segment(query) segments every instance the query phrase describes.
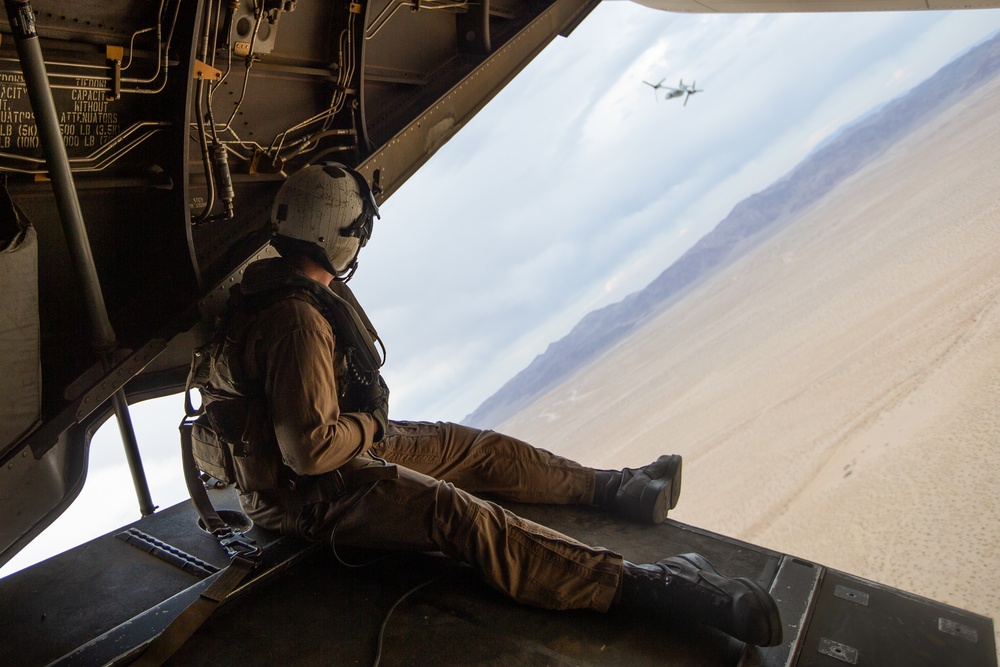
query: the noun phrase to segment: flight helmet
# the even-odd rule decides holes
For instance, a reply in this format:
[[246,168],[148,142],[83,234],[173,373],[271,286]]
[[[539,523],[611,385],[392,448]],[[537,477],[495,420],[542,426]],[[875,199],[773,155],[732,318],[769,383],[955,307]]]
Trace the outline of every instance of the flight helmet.
[[342,164],[330,162],[324,164],[308,166],[291,175],[280,188],[273,204],[271,218],[276,231],[274,245],[282,255],[294,248],[306,253],[337,278],[347,281],[356,269],[358,252],[367,244],[373,230],[373,218],[380,216],[374,196],[365,178],[358,172]]

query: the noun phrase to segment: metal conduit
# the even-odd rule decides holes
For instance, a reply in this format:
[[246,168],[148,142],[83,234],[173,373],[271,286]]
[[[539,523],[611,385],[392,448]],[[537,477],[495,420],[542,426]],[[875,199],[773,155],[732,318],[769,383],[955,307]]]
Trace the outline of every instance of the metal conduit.
[[[71,171],[68,157],[63,141],[53,97],[50,88],[39,40],[35,28],[35,16],[28,0],[4,0],[28,94],[72,261],[82,287],[92,347],[105,358],[106,368],[110,369],[110,353],[117,345],[116,336],[108,316]],[[142,515],[151,514],[155,509],[151,499],[123,389],[119,389],[112,399]]]

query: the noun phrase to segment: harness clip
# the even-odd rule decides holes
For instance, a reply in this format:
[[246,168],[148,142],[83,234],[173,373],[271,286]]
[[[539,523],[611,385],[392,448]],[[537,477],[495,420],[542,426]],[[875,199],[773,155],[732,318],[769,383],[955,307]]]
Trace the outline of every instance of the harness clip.
[[241,557],[249,559],[258,559],[262,552],[259,546],[255,544],[254,540],[241,533],[234,531],[231,528],[227,527],[215,532],[214,534],[219,543],[227,552],[231,558]]

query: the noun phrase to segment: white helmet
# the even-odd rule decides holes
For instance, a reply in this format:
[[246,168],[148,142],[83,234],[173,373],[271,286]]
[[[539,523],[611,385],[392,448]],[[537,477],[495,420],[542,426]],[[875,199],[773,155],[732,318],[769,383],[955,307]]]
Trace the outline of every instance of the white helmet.
[[333,162],[305,167],[289,177],[278,191],[272,210],[271,218],[279,238],[278,248],[281,252],[281,237],[305,242],[300,246],[337,278],[350,277],[356,267],[358,253],[366,244],[372,233],[373,217],[380,217],[377,204],[368,183],[360,173],[344,165]]

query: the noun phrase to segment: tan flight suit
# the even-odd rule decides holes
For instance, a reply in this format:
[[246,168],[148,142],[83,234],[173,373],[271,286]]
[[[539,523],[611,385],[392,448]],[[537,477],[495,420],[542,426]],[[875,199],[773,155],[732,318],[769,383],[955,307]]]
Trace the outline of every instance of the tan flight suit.
[[357,488],[343,496],[319,502],[298,497],[293,490],[261,491],[240,496],[245,510],[259,526],[318,540],[329,540],[334,527],[336,545],[441,552],[476,567],[487,583],[522,602],[550,609],[587,608],[606,611],[614,599],[623,567],[621,556],[607,550],[588,546],[511,513],[471,494],[482,493],[519,502],[586,505],[593,502],[595,471],[508,436],[449,423],[390,422],[382,442],[372,443],[378,426],[370,414],[340,412],[337,389],[344,367],[329,321],[311,304],[299,298],[286,298],[263,309],[249,327],[242,360],[244,377],[263,379],[266,402],[283,464],[298,476],[322,475],[346,466],[382,465],[368,457],[368,452],[398,466],[399,478]]

